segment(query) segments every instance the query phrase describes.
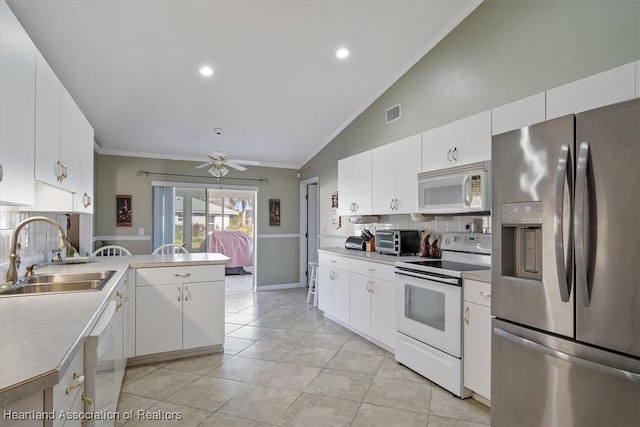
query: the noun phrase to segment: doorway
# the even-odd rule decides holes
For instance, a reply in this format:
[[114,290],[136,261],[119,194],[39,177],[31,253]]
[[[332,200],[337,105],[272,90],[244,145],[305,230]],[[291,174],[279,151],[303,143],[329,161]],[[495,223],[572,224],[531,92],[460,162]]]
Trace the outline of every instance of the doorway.
[[308,286],[309,262],[318,261],[318,205],[319,192],[318,177],[314,177],[300,182],[300,275],[299,282],[301,287]]
[[227,291],[255,290],[256,285],[255,274],[255,213],[257,194],[256,189],[210,187],[193,184],[181,184],[168,187],[154,187],[154,226],[153,247],[169,242],[184,247],[191,253],[223,253],[231,258],[225,268],[225,287]]

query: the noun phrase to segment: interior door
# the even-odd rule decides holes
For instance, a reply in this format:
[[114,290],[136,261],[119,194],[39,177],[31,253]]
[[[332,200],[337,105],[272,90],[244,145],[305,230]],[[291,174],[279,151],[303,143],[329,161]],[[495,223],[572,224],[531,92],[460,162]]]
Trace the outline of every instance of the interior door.
[[640,340],[637,335],[640,328],[640,294],[639,290],[640,264],[640,228],[637,221],[640,196],[640,170],[637,163],[640,158],[640,100],[635,100],[580,114],[576,117],[577,151],[575,229],[576,249],[576,288],[577,294],[576,311],[576,333],[579,340],[640,357]]

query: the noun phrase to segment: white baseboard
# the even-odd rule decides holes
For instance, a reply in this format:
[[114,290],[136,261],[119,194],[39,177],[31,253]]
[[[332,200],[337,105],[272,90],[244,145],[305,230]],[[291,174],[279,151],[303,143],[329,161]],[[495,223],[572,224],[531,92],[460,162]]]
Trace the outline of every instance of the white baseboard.
[[284,289],[289,289],[303,287],[307,287],[305,286],[307,285],[303,286],[296,282],[296,283],[279,284],[275,285],[260,285],[256,287],[256,290],[259,291],[275,290]]

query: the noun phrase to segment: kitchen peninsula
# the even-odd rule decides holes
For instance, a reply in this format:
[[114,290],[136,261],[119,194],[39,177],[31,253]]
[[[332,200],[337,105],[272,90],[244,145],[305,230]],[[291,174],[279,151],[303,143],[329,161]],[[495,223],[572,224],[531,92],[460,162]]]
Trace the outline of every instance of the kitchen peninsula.
[[[47,410],[58,409],[47,407],[46,401],[51,389],[61,382],[63,374],[83,351],[84,342],[110,301],[116,301],[118,309],[124,308],[124,323],[122,333],[124,358],[135,356],[135,336],[136,324],[135,308],[146,305],[134,297],[140,288],[147,288],[157,285],[148,280],[141,286],[137,282],[138,272],[153,272],[152,276],[159,280],[158,288],[163,284],[162,277],[171,276],[174,283],[197,282],[193,285],[221,288],[215,294],[216,298],[205,302],[208,319],[216,319],[215,323],[206,326],[215,333],[216,342],[207,342],[206,346],[192,339],[197,345],[184,348],[186,355],[193,355],[193,349],[210,352],[221,351],[224,338],[224,266],[230,259],[224,255],[215,253],[202,254],[148,255],[121,257],[97,257],[96,262],[83,264],[49,265],[36,270],[36,274],[92,272],[110,270],[115,272],[101,290],[40,295],[10,296],[0,297],[0,407],[5,408],[9,405],[31,396],[36,396],[35,402],[45,402],[39,409]],[[191,302],[197,298],[195,290],[192,296],[177,299]],[[173,351],[168,357],[180,357],[180,351]],[[197,317],[191,317],[188,324],[199,321]],[[130,344],[125,343],[129,334]],[[195,270],[192,277],[189,268]]]

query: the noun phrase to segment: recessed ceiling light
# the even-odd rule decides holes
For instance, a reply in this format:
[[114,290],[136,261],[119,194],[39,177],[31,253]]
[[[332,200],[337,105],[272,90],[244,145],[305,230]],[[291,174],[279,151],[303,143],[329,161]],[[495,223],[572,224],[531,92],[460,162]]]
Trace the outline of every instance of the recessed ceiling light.
[[340,59],[343,59],[349,56],[350,51],[346,48],[339,48],[336,52],[336,57]]
[[199,71],[202,76],[209,77],[213,75],[213,69],[209,66],[202,66],[199,70]]

